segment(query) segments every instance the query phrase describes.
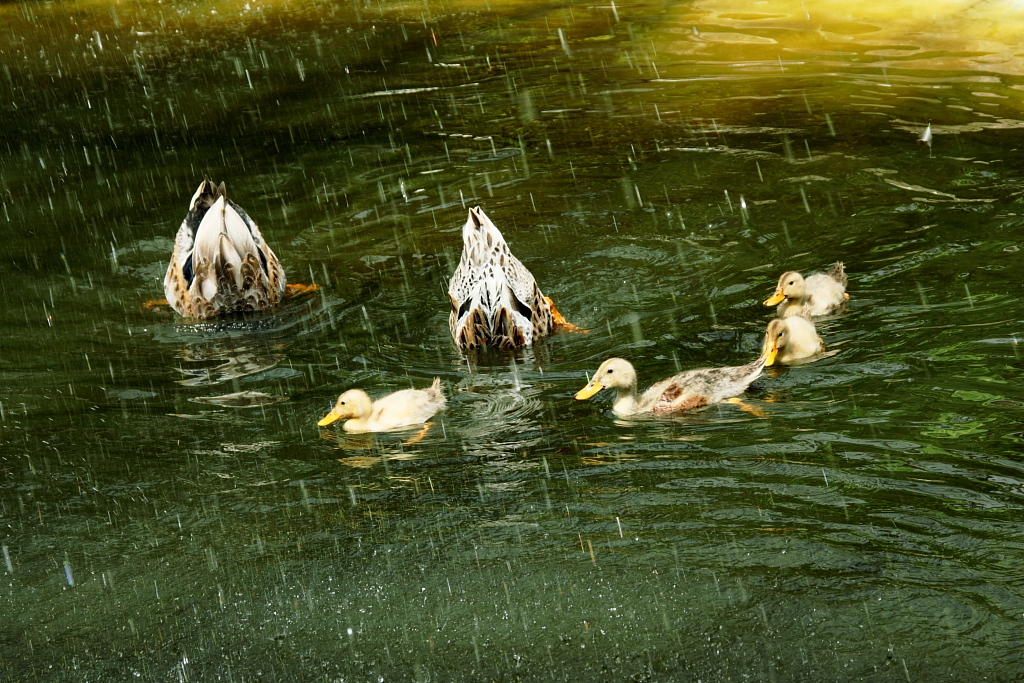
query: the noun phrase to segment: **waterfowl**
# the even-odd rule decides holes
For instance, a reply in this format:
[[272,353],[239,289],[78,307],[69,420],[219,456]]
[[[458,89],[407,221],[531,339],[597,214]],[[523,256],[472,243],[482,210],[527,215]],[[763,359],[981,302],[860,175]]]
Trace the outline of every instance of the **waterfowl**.
[[694,409],[734,397],[742,393],[761,373],[764,367],[774,362],[775,353],[767,348],[765,353],[751,363],[741,366],[697,369],[683,372],[653,385],[637,398],[637,379],[633,365],[620,357],[605,360],[585,387],[575,394],[576,400],[587,400],[605,388],[613,388],[617,390],[612,410],[621,417],[645,413],[661,414]]
[[226,197],[225,184],[216,185],[206,178],[193,195],[188,212],[177,233],[174,250],[164,281],[165,296],[173,309],[183,316],[206,319],[233,313],[255,312],[271,308],[280,301],[286,290],[285,274],[276,256],[264,240],[256,224],[237,204]]
[[823,341],[818,335],[813,322],[807,318],[799,315],[790,315],[783,318],[775,318],[768,323],[764,340],[763,353],[772,357],[772,362],[766,362],[770,366],[775,362],[786,363],[816,355],[823,352],[825,348]]
[[411,389],[401,390],[374,401],[361,389],[351,389],[340,395],[330,413],[317,423],[321,427],[329,425],[340,419],[349,418],[343,425],[343,429],[348,432],[373,432],[384,431],[424,424],[431,417],[446,406],[446,401],[439,378],[435,378],[432,385],[426,389]]
[[463,229],[463,249],[460,262],[450,281],[448,291],[451,305],[450,328],[455,344],[462,349],[490,346],[502,349],[515,349],[530,345],[536,340],[551,333],[556,325],[556,316],[563,321],[548,298],[543,295],[531,273],[511,252],[501,233],[480,207],[472,207]]
[[811,317],[828,315],[841,309],[850,298],[846,292],[847,278],[842,262],[836,262],[829,272],[813,274],[805,280],[800,273],[793,271],[786,272],[780,276],[775,293],[768,299],[763,302],[765,306],[773,306],[778,304],[778,312],[781,317],[792,315],[800,315]]

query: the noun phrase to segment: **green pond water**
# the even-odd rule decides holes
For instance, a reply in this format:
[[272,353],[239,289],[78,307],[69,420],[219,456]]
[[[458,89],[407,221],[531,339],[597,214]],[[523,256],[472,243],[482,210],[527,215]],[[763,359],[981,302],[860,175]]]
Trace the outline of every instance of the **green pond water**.
[[[845,4],[820,2],[418,3],[234,2],[214,5],[176,1],[0,3],[0,546],[0,681],[751,681],[1007,681],[1024,677],[1024,308],[1021,285],[1024,208],[1024,72],[1017,6],[900,2],[858,17]],[[571,398],[605,357],[630,358],[644,385],[684,369],[752,361],[773,311],[762,307],[781,271],[823,269],[839,259],[850,275],[848,312],[818,323],[830,355],[802,366],[769,368],[737,405],[659,419],[616,421],[606,392],[585,403]],[[145,303],[159,298],[174,234],[204,173],[216,179],[259,224],[293,282],[320,288],[257,320],[196,325]],[[448,334],[447,280],[458,261],[467,206],[481,204],[563,314],[590,333],[556,335],[521,353],[459,353]],[[428,431],[355,436],[315,426],[342,390],[361,386],[373,396],[429,382],[442,378],[449,402]],[[223,396],[254,391],[256,406]],[[930,122],[932,145],[916,142]]]

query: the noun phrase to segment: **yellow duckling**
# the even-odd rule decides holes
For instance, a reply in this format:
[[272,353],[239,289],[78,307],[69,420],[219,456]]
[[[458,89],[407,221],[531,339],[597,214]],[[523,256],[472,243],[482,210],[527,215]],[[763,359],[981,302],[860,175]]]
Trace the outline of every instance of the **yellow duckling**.
[[588,384],[574,395],[577,400],[589,399],[603,389],[613,388],[617,390],[612,410],[619,416],[628,416],[643,413],[661,414],[694,409],[731,398],[743,393],[760,374],[764,367],[774,362],[775,352],[767,349],[758,359],[744,366],[696,369],[681,373],[653,385],[637,398],[637,378],[632,364],[621,358],[607,359],[599,368]]
[[763,302],[765,306],[773,306],[778,304],[778,312],[781,317],[792,315],[802,315],[808,317],[814,317],[828,315],[841,309],[850,298],[846,292],[847,278],[842,262],[837,262],[829,272],[813,274],[805,280],[800,273],[793,271],[785,272],[779,279],[775,293],[770,298]]
[[431,387],[424,389],[408,389],[398,391],[372,402],[368,395],[360,389],[351,389],[340,395],[332,411],[317,423],[321,427],[329,425],[340,419],[349,418],[343,425],[343,429],[348,432],[370,432],[385,431],[424,424],[430,418],[445,407],[446,401],[439,378],[435,378]]
[[512,253],[500,232],[479,206],[469,209],[469,215],[463,230],[463,249],[460,262],[449,283],[449,295],[451,304],[450,329],[456,345],[462,349],[490,346],[502,349],[515,349],[528,346],[541,337],[551,334],[557,323],[564,323],[564,319],[555,309],[552,301],[543,295],[531,273]]
[[785,364],[801,359],[816,355],[825,351],[825,346],[822,339],[818,336],[813,322],[801,315],[788,315],[787,317],[773,319],[768,324],[764,340],[763,353],[771,357],[772,361],[765,364],[769,366],[776,362]]
[[260,311],[276,306],[286,291],[285,274],[276,256],[264,240],[256,224],[237,204],[227,199],[224,182],[217,186],[206,178],[192,197],[188,212],[177,233],[174,250],[164,281],[165,295],[171,307],[183,316],[206,319],[228,314]]

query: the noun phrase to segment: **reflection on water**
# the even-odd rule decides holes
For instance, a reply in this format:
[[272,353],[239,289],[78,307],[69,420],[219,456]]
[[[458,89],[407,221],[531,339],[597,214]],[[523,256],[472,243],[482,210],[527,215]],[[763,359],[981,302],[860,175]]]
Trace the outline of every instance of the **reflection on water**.
[[[173,3],[0,3],[4,144],[0,146],[0,451],[5,673],[13,680],[401,679],[826,680],[1012,679],[1018,675],[1022,504],[1021,354],[1022,54],[1014,6],[1007,3],[714,2],[588,5],[513,3],[345,4],[233,2],[216,6]],[[580,405],[571,396],[605,357],[623,356],[651,381],[691,368],[742,364],[759,352],[770,311],[761,306],[782,271],[819,271],[842,259],[851,278],[849,311],[816,324],[830,354],[790,368],[769,368],[742,399],[764,417],[727,404],[664,419],[615,421],[606,398]],[[204,174],[228,180],[281,258],[290,281],[320,285],[264,317],[195,324],[143,306],[158,297],[181,207]],[[448,335],[446,285],[458,261],[467,206],[481,204],[566,318],[591,332],[557,335],[521,353],[458,353]],[[361,386],[377,397],[439,376],[450,403],[427,430],[353,436],[315,426],[342,390]]]
[[[244,347],[227,349],[206,347],[202,348],[186,348],[180,352],[180,358],[185,362],[176,369],[188,378],[176,382],[184,386],[209,386],[257,374],[274,368],[285,357],[283,353],[264,355]],[[278,350],[284,351],[284,346],[279,346]]]

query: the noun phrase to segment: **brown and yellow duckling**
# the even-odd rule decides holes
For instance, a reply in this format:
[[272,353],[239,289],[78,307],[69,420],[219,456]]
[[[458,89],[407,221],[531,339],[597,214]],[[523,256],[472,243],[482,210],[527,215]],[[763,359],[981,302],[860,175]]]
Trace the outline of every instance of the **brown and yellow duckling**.
[[574,396],[578,400],[587,400],[604,389],[616,389],[617,393],[613,403],[613,412],[622,417],[645,413],[662,414],[695,409],[741,395],[761,373],[764,367],[774,362],[774,352],[767,348],[764,354],[751,363],[743,366],[696,369],[680,373],[670,378],[654,384],[638,397],[636,373],[631,363],[621,358],[607,359],[599,368],[589,383]]
[[432,385],[425,389],[408,389],[398,391],[374,401],[361,389],[350,389],[340,396],[331,412],[317,423],[319,427],[327,426],[341,419],[349,418],[343,425],[344,431],[357,433],[386,431],[422,425],[447,404],[439,377],[435,378]]
[[846,292],[847,278],[842,262],[836,262],[829,272],[813,274],[805,279],[801,274],[795,271],[786,272],[780,276],[775,293],[768,299],[763,302],[765,306],[778,306],[779,316],[802,315],[809,317],[825,316],[841,310],[850,298]]

